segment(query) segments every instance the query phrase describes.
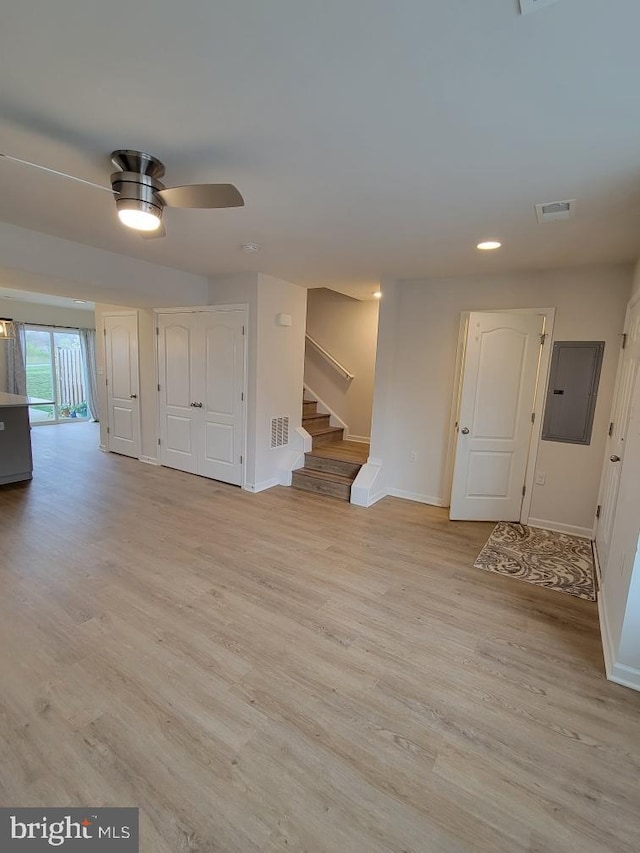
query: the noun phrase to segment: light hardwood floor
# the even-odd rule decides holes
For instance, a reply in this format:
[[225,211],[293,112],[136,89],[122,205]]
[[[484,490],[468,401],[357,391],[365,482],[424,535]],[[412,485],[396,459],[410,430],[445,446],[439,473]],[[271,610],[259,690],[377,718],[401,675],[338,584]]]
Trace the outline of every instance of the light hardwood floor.
[[640,695],[604,680],[595,604],[470,568],[492,525],[448,522],[445,511],[389,498],[368,510],[282,487],[255,496],[211,481],[97,451],[95,425],[34,429],[35,473],[32,484],[0,487],[0,644],[0,799],[4,805],[139,805],[143,853],[284,853],[486,853],[637,853],[640,842]]

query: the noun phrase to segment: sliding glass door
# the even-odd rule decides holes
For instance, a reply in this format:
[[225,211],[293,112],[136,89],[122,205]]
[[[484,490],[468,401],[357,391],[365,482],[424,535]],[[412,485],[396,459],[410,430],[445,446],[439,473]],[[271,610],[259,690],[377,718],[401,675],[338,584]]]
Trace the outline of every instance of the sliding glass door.
[[27,326],[25,330],[25,355],[28,395],[53,402],[50,404],[30,407],[30,420],[33,425],[77,422],[88,419],[87,399],[85,389],[85,374],[80,345],[80,338],[77,330]]

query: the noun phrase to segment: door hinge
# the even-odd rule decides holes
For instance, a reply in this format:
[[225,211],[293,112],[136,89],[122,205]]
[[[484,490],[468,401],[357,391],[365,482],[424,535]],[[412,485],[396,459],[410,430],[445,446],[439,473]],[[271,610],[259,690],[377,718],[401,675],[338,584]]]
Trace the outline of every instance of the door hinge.
[[608,434],[610,438],[613,434],[614,428],[614,422],[610,422],[608,433]]
[[522,496],[524,497],[526,494],[526,483],[522,488]]
[[244,392],[241,392],[241,401],[244,401]]
[[159,336],[159,327],[156,326],[156,336]]
[[623,350],[626,349],[627,341],[627,337],[628,339],[627,333],[623,333],[621,336],[622,340],[621,343],[621,347]]
[[103,334],[106,338],[107,332],[106,327],[104,327],[103,330]]
[[106,432],[108,433],[106,434],[110,434],[110,427],[107,426]]
[[162,445],[161,444],[161,440],[159,437],[157,441],[158,446]]
[[540,334],[540,342],[541,346],[544,346],[545,343],[548,335],[544,332]]
[[105,386],[108,386],[109,382],[108,383],[108,378],[105,378]]
[[158,393],[161,389],[160,384],[158,383],[157,387]]
[[245,327],[243,324],[242,329],[242,334],[244,337],[245,333]]
[[531,416],[531,422],[534,423],[535,423],[535,418],[536,416],[534,411]]
[[240,463],[242,466],[243,462],[243,457],[241,454],[240,459]]
[[596,511],[596,517],[598,520],[601,516],[601,509],[602,509],[601,505],[598,505]]

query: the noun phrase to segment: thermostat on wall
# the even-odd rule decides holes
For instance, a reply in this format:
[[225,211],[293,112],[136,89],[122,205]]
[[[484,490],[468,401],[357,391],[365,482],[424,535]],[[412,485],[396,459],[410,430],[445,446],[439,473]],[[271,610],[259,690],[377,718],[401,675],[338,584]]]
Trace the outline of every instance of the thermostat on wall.
[[276,325],[288,327],[292,326],[292,317],[290,314],[280,313],[276,315]]

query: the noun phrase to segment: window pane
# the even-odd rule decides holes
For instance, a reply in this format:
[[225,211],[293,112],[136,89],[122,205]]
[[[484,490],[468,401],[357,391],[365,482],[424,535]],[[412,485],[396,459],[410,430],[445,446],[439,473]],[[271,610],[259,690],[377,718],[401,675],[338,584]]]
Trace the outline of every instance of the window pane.
[[88,415],[79,335],[78,332],[54,332],[54,339],[56,374],[58,394],[58,417],[63,420],[78,419],[86,419]]
[[[54,382],[51,358],[51,339],[48,331],[25,330],[26,344],[26,357],[27,391],[28,395],[48,400],[54,400]],[[31,422],[54,420],[54,406],[30,406],[30,418]]]

